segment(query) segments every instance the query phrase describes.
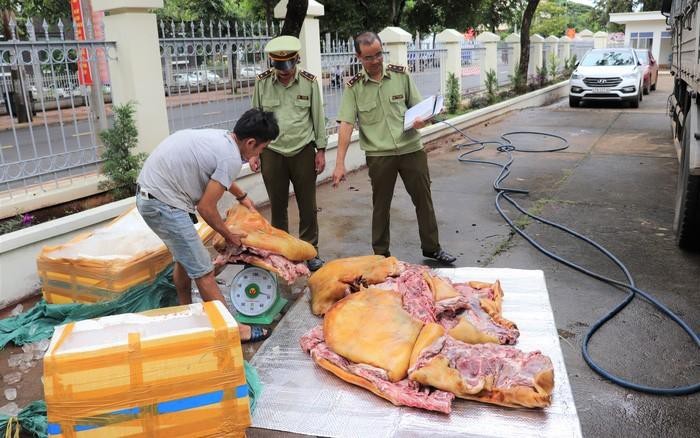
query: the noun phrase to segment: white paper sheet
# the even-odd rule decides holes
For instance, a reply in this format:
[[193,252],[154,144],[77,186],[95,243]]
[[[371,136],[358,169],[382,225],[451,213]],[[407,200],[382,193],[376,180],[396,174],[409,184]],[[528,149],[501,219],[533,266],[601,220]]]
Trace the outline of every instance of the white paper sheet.
[[418,119],[427,120],[439,114],[443,110],[444,99],[442,95],[432,95],[407,110],[404,115],[404,132],[412,128],[414,122]]
[[449,436],[530,437],[582,437],[580,425],[561,351],[544,277],[542,271],[473,268],[438,269],[440,274],[459,282],[476,280],[492,282],[499,278],[504,291],[503,311],[504,317],[516,323],[521,333],[517,347],[525,351],[540,350],[551,358],[555,372],[555,385],[551,406],[544,409],[514,409],[457,399],[452,404],[453,410],[450,416],[406,407],[397,407],[368,391],[345,382],[314,364],[310,357],[301,350],[298,341],[303,334],[322,321],[311,314],[308,294],[294,305],[250,362],[258,369],[264,388],[253,416],[253,427],[326,437],[445,437]]

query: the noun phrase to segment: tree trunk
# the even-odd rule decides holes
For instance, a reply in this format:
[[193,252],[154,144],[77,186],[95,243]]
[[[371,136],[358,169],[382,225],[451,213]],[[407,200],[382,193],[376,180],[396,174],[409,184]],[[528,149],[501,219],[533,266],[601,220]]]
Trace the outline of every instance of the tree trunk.
[[[525,79],[527,76],[529,63],[530,31],[531,23],[540,0],[528,0],[528,3],[523,14],[520,32],[520,53],[518,69],[518,74],[522,75]],[[520,92],[525,90],[516,90]],[[525,85],[528,81],[524,81]]]
[[[11,80],[12,87],[8,86],[6,90],[4,85],[0,91],[6,102],[8,113],[12,110],[12,115],[17,119],[18,123],[26,123],[32,120],[32,111],[30,111],[28,103],[25,99],[25,95],[29,101],[31,98],[30,93],[24,90],[24,86],[19,69],[19,60],[17,65],[10,66]],[[5,41],[12,41],[12,36],[9,24],[14,14],[11,10],[1,10],[4,37]]]
[[[392,26],[400,26],[401,19],[403,12],[405,8],[406,0],[395,0],[392,3]],[[397,1],[399,2],[397,6]]]
[[288,0],[287,9],[282,30],[280,35],[288,35],[296,37],[299,37],[308,7],[308,0]]

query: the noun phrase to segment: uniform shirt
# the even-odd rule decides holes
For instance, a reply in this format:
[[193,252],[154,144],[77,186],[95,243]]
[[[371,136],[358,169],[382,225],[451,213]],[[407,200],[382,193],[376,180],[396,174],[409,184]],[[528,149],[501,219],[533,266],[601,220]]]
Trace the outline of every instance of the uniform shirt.
[[372,80],[364,69],[348,82],[344,91],[337,120],[353,124],[359,120],[360,147],[369,156],[378,156],[401,155],[418,151],[423,148],[418,131],[414,129],[403,132],[404,114],[406,110],[420,102],[422,98],[414,83],[403,67],[383,65],[382,78],[378,81]]
[[233,140],[229,131],[218,129],[185,129],[174,133],[161,142],[146,160],[137,181],[141,188],[147,191],[157,199],[173,207],[193,213],[210,180],[216,180],[228,190],[242,168],[242,161],[239,149]]
[[327,142],[325,120],[318,83],[314,76],[297,68],[293,79],[286,86],[281,83],[272,69],[260,74],[256,80],[252,103],[253,107],[274,112],[279,126],[280,134],[267,148],[286,156],[293,156],[311,141],[315,141],[317,149],[325,149]]

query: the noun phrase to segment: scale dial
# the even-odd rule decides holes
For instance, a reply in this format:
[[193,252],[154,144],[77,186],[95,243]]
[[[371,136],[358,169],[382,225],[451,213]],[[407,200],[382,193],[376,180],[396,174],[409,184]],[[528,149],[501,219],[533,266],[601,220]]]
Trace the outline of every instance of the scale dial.
[[230,300],[235,309],[241,314],[249,316],[257,316],[262,314],[272,307],[276,300],[278,291],[276,277],[268,271],[260,268],[251,266],[245,268],[236,275],[232,282],[230,290]]

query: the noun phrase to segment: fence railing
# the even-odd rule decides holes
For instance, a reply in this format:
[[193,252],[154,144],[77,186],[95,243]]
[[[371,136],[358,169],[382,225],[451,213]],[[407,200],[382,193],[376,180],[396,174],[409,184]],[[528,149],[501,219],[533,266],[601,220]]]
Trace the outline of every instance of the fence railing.
[[[107,127],[104,105],[104,91],[110,92],[107,84],[104,90],[101,82],[109,82],[107,58],[115,56],[115,44],[94,39],[75,41],[72,29],[66,28],[60,20],[53,28],[44,20],[38,35],[32,20],[27,20],[20,29],[15,21],[10,22],[11,40],[0,42],[0,56],[2,107],[0,117],[0,191],[9,193],[10,198],[38,185],[46,189],[99,170],[101,147],[98,137],[98,131]],[[86,20],[87,36],[93,35],[92,22]]]
[[160,21],[159,26],[159,40],[165,89],[169,127],[171,132],[182,129],[214,127],[230,129],[241,114],[250,108],[256,76],[269,68],[264,46],[278,31],[274,22],[269,25],[260,23],[198,22],[180,23]]
[[477,44],[463,44],[461,48],[461,94],[465,95],[483,90],[484,85],[481,79],[482,71],[485,67],[485,48]]
[[517,63],[516,58],[519,54],[515,54],[513,45],[503,42],[499,42],[497,46],[497,74],[499,86],[504,86],[510,84],[513,69],[516,63]]
[[[104,30],[99,26],[93,29],[91,19],[86,19],[87,40],[77,41],[72,28],[59,22],[57,26],[37,25],[37,20],[10,24],[12,37],[0,44],[0,193],[3,200],[8,199],[6,192],[29,194],[17,204],[25,207],[35,195],[52,191],[47,184],[63,187],[82,177],[73,193],[95,193],[102,149],[98,133],[109,126],[112,83],[127,84],[144,78],[127,76],[129,69],[115,69],[113,82],[106,62],[128,65],[147,65],[157,54],[124,49],[133,46],[133,38],[123,38],[122,20],[108,20],[122,49],[116,43],[103,41]],[[156,22],[150,10],[128,11],[150,19],[157,29],[132,29],[141,36],[159,41],[162,84],[151,75],[144,74],[153,85],[133,82],[138,87],[115,90],[120,101],[134,100],[150,111],[136,112],[137,126],[158,126],[150,131],[140,131],[138,149],[145,152],[151,151],[166,132],[189,128],[221,127],[231,128],[240,115],[250,107],[256,76],[269,68],[264,45],[280,31],[278,23],[202,22]],[[442,34],[415,44],[400,39],[384,42],[399,48],[404,44],[407,51],[390,49],[392,57],[407,66],[419,90],[425,96],[445,91],[447,71],[459,75],[462,95],[483,91],[486,70],[495,69],[500,86],[508,84],[519,54],[514,52],[517,40],[499,41],[496,35],[483,35],[469,42]],[[328,134],[336,132],[336,118],[345,82],[361,69],[350,40],[322,40],[312,25],[300,37],[306,50],[302,64],[320,76]],[[550,52],[561,56],[562,44],[580,59],[594,45],[591,40],[557,41],[549,37],[546,45],[536,46],[544,52],[538,61],[546,63]],[[165,108],[150,95],[145,99],[144,90],[159,92],[162,85]],[[121,9],[106,5],[110,16],[128,13]],[[530,76],[535,73],[535,66],[530,63]],[[83,76],[88,69],[93,82]],[[154,134],[145,140],[147,132]]]

